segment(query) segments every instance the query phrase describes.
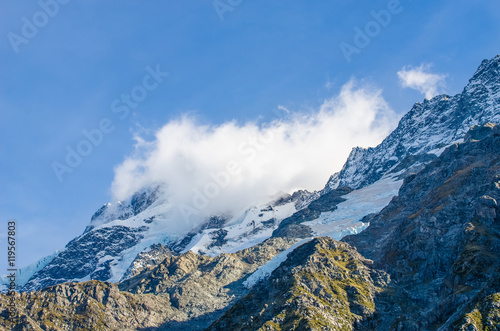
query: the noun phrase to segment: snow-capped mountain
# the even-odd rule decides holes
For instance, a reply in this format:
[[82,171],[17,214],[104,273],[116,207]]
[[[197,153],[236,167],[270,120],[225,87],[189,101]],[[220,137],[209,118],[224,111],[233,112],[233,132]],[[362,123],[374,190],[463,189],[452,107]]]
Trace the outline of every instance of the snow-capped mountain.
[[[361,188],[374,183],[390,170],[403,162],[427,162],[431,160],[428,154],[439,154],[452,143],[461,141],[466,132],[474,125],[483,124],[487,122],[500,122],[500,54],[490,60],[483,60],[481,64],[462,92],[454,96],[440,95],[426,101],[416,103],[412,108],[401,120],[398,126],[381,144],[374,148],[354,148],[341,171],[332,176],[325,187],[325,192],[340,186],[348,186],[355,189]],[[411,160],[405,159],[409,156],[413,156]]]
[[255,245],[269,238],[281,220],[291,215],[318,194],[300,191],[292,195],[284,195],[270,203],[258,206],[252,206],[235,216],[227,215],[213,216],[205,220],[198,226],[194,227],[179,219],[175,213],[175,207],[162,195],[162,184],[139,191],[126,201],[105,204],[95,212],[83,234],[69,242],[61,251],[41,268],[32,273],[32,277],[24,282],[17,283],[25,291],[31,291],[67,281],[86,281],[92,279],[117,282],[128,277],[145,264],[141,260],[150,257],[148,253],[155,244],[165,245],[175,253],[182,253],[190,250],[197,253],[215,256],[221,253],[235,252]]
[[[461,143],[450,146],[438,157],[418,172],[407,176],[396,197],[380,212],[369,217],[371,225],[360,234],[348,237],[342,242],[326,237],[306,238],[301,241],[288,238],[271,238],[250,248],[214,257],[188,252],[174,256],[171,251],[157,244],[138,256],[138,263],[148,268],[117,284],[95,281],[59,284],[39,291],[11,296],[0,294],[0,324],[8,329],[46,329],[54,325],[61,329],[116,330],[130,329],[193,330],[283,329],[416,330],[496,330],[499,324],[500,268],[500,224],[499,220],[500,126],[490,123],[472,128]],[[341,205],[348,202],[354,208],[357,200],[366,211],[375,207],[385,198],[380,189],[387,177],[361,190],[337,189],[319,198],[323,202],[337,203],[339,216],[343,214]],[[10,318],[7,308],[12,301],[19,312],[19,318]],[[364,197],[373,192],[380,199],[370,207]],[[307,213],[302,215],[314,214],[321,206],[312,201]]]
[[381,144],[374,148],[355,148],[340,172],[332,176],[323,191],[311,193],[303,191],[281,197],[263,205],[251,206],[236,215],[215,215],[198,223],[195,227],[177,218],[174,212],[174,207],[162,193],[162,184],[141,190],[125,201],[105,204],[95,213],[83,234],[73,240],[41,269],[36,271],[22,289],[29,291],[68,281],[84,281],[92,279],[114,282],[122,280],[135,272],[134,267],[148,265],[137,259],[147,257],[152,245],[162,244],[175,253],[193,252],[213,256],[223,253],[229,253],[253,246],[273,236],[295,236],[305,238],[313,236],[327,235],[339,240],[345,235],[358,233],[368,226],[371,214],[379,212],[397,193],[407,173],[416,171],[434,159],[450,144],[460,141],[472,125],[488,122],[500,122],[500,55],[488,61],[483,61],[463,92],[454,96],[442,95],[415,105],[401,120],[398,126]]
[[[5,312],[0,315],[0,325],[7,325],[10,329],[56,325],[69,329],[81,328],[90,329],[134,329],[208,330],[280,328],[303,324],[304,328],[391,329],[411,330],[492,329],[498,324],[500,257],[499,199],[500,127],[490,123],[473,127],[461,138],[464,127],[477,122],[498,121],[500,116],[499,95],[500,55],[489,61],[484,61],[462,93],[454,97],[440,96],[415,105],[386,140],[375,148],[354,150],[341,173],[335,175],[323,191],[311,193],[303,191],[275,198],[272,202],[248,208],[237,215],[213,215],[195,227],[172,216],[174,207],[162,193],[163,185],[157,185],[139,191],[126,201],[106,204],[96,212],[82,235],[74,239],[59,253],[25,269],[34,274],[25,286],[25,290],[45,288],[37,292],[17,294],[14,299],[23,316],[15,323]],[[117,284],[94,281],[46,286],[71,280],[80,281],[91,279],[106,280]],[[5,307],[13,299],[0,293],[0,306]]]

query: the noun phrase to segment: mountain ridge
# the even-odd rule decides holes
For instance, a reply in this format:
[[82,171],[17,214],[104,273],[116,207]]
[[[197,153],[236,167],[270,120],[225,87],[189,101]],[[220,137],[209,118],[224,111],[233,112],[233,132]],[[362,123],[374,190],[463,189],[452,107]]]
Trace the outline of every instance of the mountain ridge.
[[[300,192],[282,199],[280,203],[294,203],[294,207],[283,213],[284,206],[278,215],[274,211],[273,203],[242,212],[243,216],[241,234],[220,224],[214,227],[209,219],[205,220],[199,228],[172,234],[172,226],[162,225],[170,223],[168,201],[162,199],[161,183],[138,191],[127,201],[104,204],[92,217],[91,221],[82,235],[73,240],[51,262],[41,270],[37,271],[21,289],[27,291],[66,281],[97,279],[105,281],[117,281],[121,279],[137,255],[153,244],[159,243],[179,252],[190,249],[211,254],[235,251],[238,242],[258,243],[279,232],[284,235],[280,222],[307,208],[311,202],[321,199],[335,189],[345,186],[358,189],[372,184],[399,166],[404,165],[404,170],[427,163],[446,146],[460,139],[471,126],[482,119],[500,122],[500,54],[492,59],[482,61],[472,78],[462,92],[453,97],[442,95],[415,105],[401,120],[397,128],[377,147],[367,149],[358,147],[354,148],[341,171],[332,177],[321,192]],[[108,241],[108,246],[124,241],[123,245],[110,253],[85,245],[88,253],[84,256],[76,253],[75,241],[82,245],[98,238]],[[306,237],[310,235],[309,226],[294,222],[295,236]],[[59,263],[68,271],[65,278],[50,270],[58,270]],[[65,266],[61,260],[68,260],[70,255],[74,261],[73,267]],[[90,269],[86,264],[89,259],[93,261]],[[330,206],[329,211],[335,210],[335,206]],[[228,217],[222,216],[229,222]]]
[[500,115],[498,111],[500,104],[500,54],[489,60],[483,60],[478,68],[462,92],[452,97],[444,94],[414,104],[410,111],[403,116],[397,127],[382,143],[375,147],[368,148],[354,147],[341,171],[333,175],[322,191],[327,192],[340,186],[348,186],[354,189],[362,188],[376,181],[405,158],[410,155],[421,156],[428,154],[439,154],[442,149],[454,142],[458,142],[472,126],[489,122],[500,122]]
[[[91,228],[75,239],[31,279],[31,290],[44,287],[34,292],[14,294],[21,321],[14,327],[24,329],[66,329],[77,328],[177,330],[239,328],[269,330],[294,329],[319,330],[497,330],[500,323],[500,206],[500,125],[486,124],[465,129],[470,123],[500,121],[500,56],[483,61],[463,92],[453,97],[439,96],[415,105],[390,135],[377,148],[355,149],[334,183],[320,193],[303,192],[247,209],[238,216],[219,215],[209,219],[198,230],[162,237],[168,218],[168,202],[152,198],[154,189],[138,192],[137,198],[118,205],[116,214],[111,205],[105,205],[92,217]],[[0,325],[15,326],[6,320],[7,296],[0,294]],[[86,282],[55,284],[73,276],[76,269]],[[307,238],[297,244],[298,238],[319,237],[323,233],[336,238]],[[120,284],[87,279],[94,277],[103,280],[115,279]],[[342,180],[355,182],[352,189],[341,184]],[[266,267],[278,255],[279,265]],[[260,268],[262,276],[250,278]],[[349,237],[344,230],[354,227]],[[368,205],[376,197],[378,204]],[[129,278],[122,278],[129,271]]]

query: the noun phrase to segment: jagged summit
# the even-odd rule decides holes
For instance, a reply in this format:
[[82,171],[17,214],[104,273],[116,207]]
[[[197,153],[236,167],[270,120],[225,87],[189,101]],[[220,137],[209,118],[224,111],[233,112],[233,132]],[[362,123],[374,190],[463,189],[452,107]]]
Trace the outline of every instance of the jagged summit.
[[143,188],[134,194],[126,201],[116,201],[118,202],[104,204],[101,208],[97,210],[91,218],[91,221],[85,230],[84,233],[88,232],[94,228],[115,220],[124,220],[137,215],[155,203],[166,203],[166,201],[159,201],[162,196],[161,194],[164,184],[157,184],[150,187]]
[[488,122],[500,122],[500,54],[490,60],[483,60],[468,84],[461,93],[454,96],[440,95],[428,100],[415,103],[411,110],[401,119],[397,128],[379,145],[373,148],[354,148],[341,171],[331,177],[325,187],[324,193],[341,186],[347,186],[357,189],[367,186],[375,182],[409,155],[424,156],[428,154],[439,155],[446,146],[461,140],[470,127]]

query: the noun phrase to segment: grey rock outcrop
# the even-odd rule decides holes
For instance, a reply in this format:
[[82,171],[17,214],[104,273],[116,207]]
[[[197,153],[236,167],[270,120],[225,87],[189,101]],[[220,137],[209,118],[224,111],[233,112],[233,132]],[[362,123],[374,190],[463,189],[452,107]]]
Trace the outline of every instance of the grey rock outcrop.
[[14,298],[17,312],[15,320],[9,318],[8,309],[10,297],[0,293],[0,330],[176,330],[201,330],[207,327],[215,320],[234,302],[249,292],[242,284],[247,277],[277,254],[291,246],[295,241],[278,238],[274,238],[260,244],[232,254],[222,254],[216,257],[203,256],[189,252],[179,255],[166,254],[166,258],[156,266],[142,268],[138,274],[118,284],[96,281],[90,281],[82,283],[66,283],[47,287],[43,290],[27,293],[16,293]]
[[347,244],[328,238],[321,237],[312,240],[300,246],[290,253],[287,259],[273,272],[269,278],[256,286],[207,329],[211,331],[227,330],[353,330],[364,319],[372,315],[375,310],[374,298],[377,291],[388,284],[389,278],[386,273],[369,268],[372,261],[368,261]]
[[374,261],[374,267],[387,271],[396,285],[398,302],[391,311],[402,311],[398,314],[381,314],[380,323],[387,323],[387,319],[407,330],[451,329],[451,325],[473,305],[484,298],[499,292],[498,273],[500,269],[500,208],[497,203],[500,198],[500,126],[491,124],[473,128],[466,134],[464,143],[452,145],[420,172],[406,178],[397,197],[372,220],[370,226],[358,235],[345,237],[345,241],[356,247],[362,255]]

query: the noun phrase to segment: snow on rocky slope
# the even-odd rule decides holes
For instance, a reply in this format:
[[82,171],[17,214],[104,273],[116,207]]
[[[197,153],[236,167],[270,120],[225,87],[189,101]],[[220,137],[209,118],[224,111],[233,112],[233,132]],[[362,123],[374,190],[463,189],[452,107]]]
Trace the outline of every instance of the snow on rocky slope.
[[294,202],[289,202],[282,205],[266,205],[259,207],[254,206],[245,211],[240,217],[231,219],[226,226],[222,228],[213,228],[203,230],[195,236],[182,252],[192,251],[199,254],[206,254],[211,256],[215,256],[221,253],[232,253],[255,245],[271,237],[273,231],[281,220],[291,215],[297,210]]
[[455,142],[459,142],[472,126],[491,122],[496,123],[500,122],[500,54],[492,59],[483,61],[467,85],[461,93],[454,96],[440,95],[428,100],[416,103],[412,108],[400,121],[398,126],[381,144],[374,148],[354,148],[341,171],[331,177],[324,190],[329,191],[340,186],[348,186],[355,189],[361,188],[374,183],[392,168],[409,156],[424,157],[428,154],[440,154],[445,147]]
[[374,148],[355,148],[340,172],[332,176],[323,191],[312,193],[301,191],[283,197],[271,203],[250,207],[237,215],[216,215],[206,220],[200,220],[201,226],[194,227],[174,217],[174,206],[162,196],[162,184],[141,190],[125,201],[105,204],[95,213],[83,234],[69,242],[52,260],[40,264],[22,290],[29,291],[72,280],[79,281],[94,279],[115,282],[123,279],[133,262],[142,265],[136,258],[141,252],[147,251],[153,244],[161,244],[178,253],[189,251],[214,256],[223,252],[234,252],[261,242],[270,237],[282,221],[325,198],[329,193],[346,185],[356,190],[352,192],[339,193],[334,204],[325,211],[322,205],[306,223],[314,236],[326,235],[339,239],[345,235],[359,232],[368,225],[369,219],[364,217],[383,208],[397,192],[403,177],[436,158],[446,146],[460,140],[472,125],[488,122],[500,122],[500,55],[492,59],[483,61],[461,94],[453,96],[442,95],[415,105],[401,120],[398,126],[381,144]]
[[[104,204],[95,214],[83,234],[69,242],[63,250],[35,272],[26,284],[18,283],[23,291],[31,291],[67,281],[84,281],[95,279],[104,281],[117,282],[126,278],[142,265],[136,258],[142,253],[146,253],[155,244],[165,245],[174,252],[179,253],[191,250],[200,254],[215,256],[224,252],[234,252],[255,245],[269,238],[282,219],[291,215],[316,193],[301,191],[293,195],[286,195],[271,203],[258,206],[253,206],[235,216],[221,215],[211,217],[195,227],[177,218],[175,212],[175,208],[161,193],[162,185],[145,189],[135,194],[127,201]],[[143,254],[144,258],[149,254]]]
[[[453,97],[442,95],[415,105],[401,120],[397,128],[379,145],[374,148],[354,148],[341,171],[332,176],[316,201],[340,188],[347,186],[356,189],[340,197],[346,201],[325,206],[331,211],[323,211],[311,220],[310,214],[303,213],[296,219],[304,219],[299,225],[310,229],[299,234],[299,237],[318,236],[329,236],[339,241],[345,236],[359,233],[369,226],[371,217],[382,210],[397,194],[407,174],[416,173],[442,153],[445,148],[456,142],[462,142],[465,134],[472,126],[489,122],[500,122],[500,55],[490,60],[484,60],[462,92]],[[271,262],[260,269],[273,271],[275,267]],[[280,256],[275,257],[275,262],[286,256],[284,251]],[[266,278],[257,274],[254,278]],[[248,281],[253,285],[256,281]]]

